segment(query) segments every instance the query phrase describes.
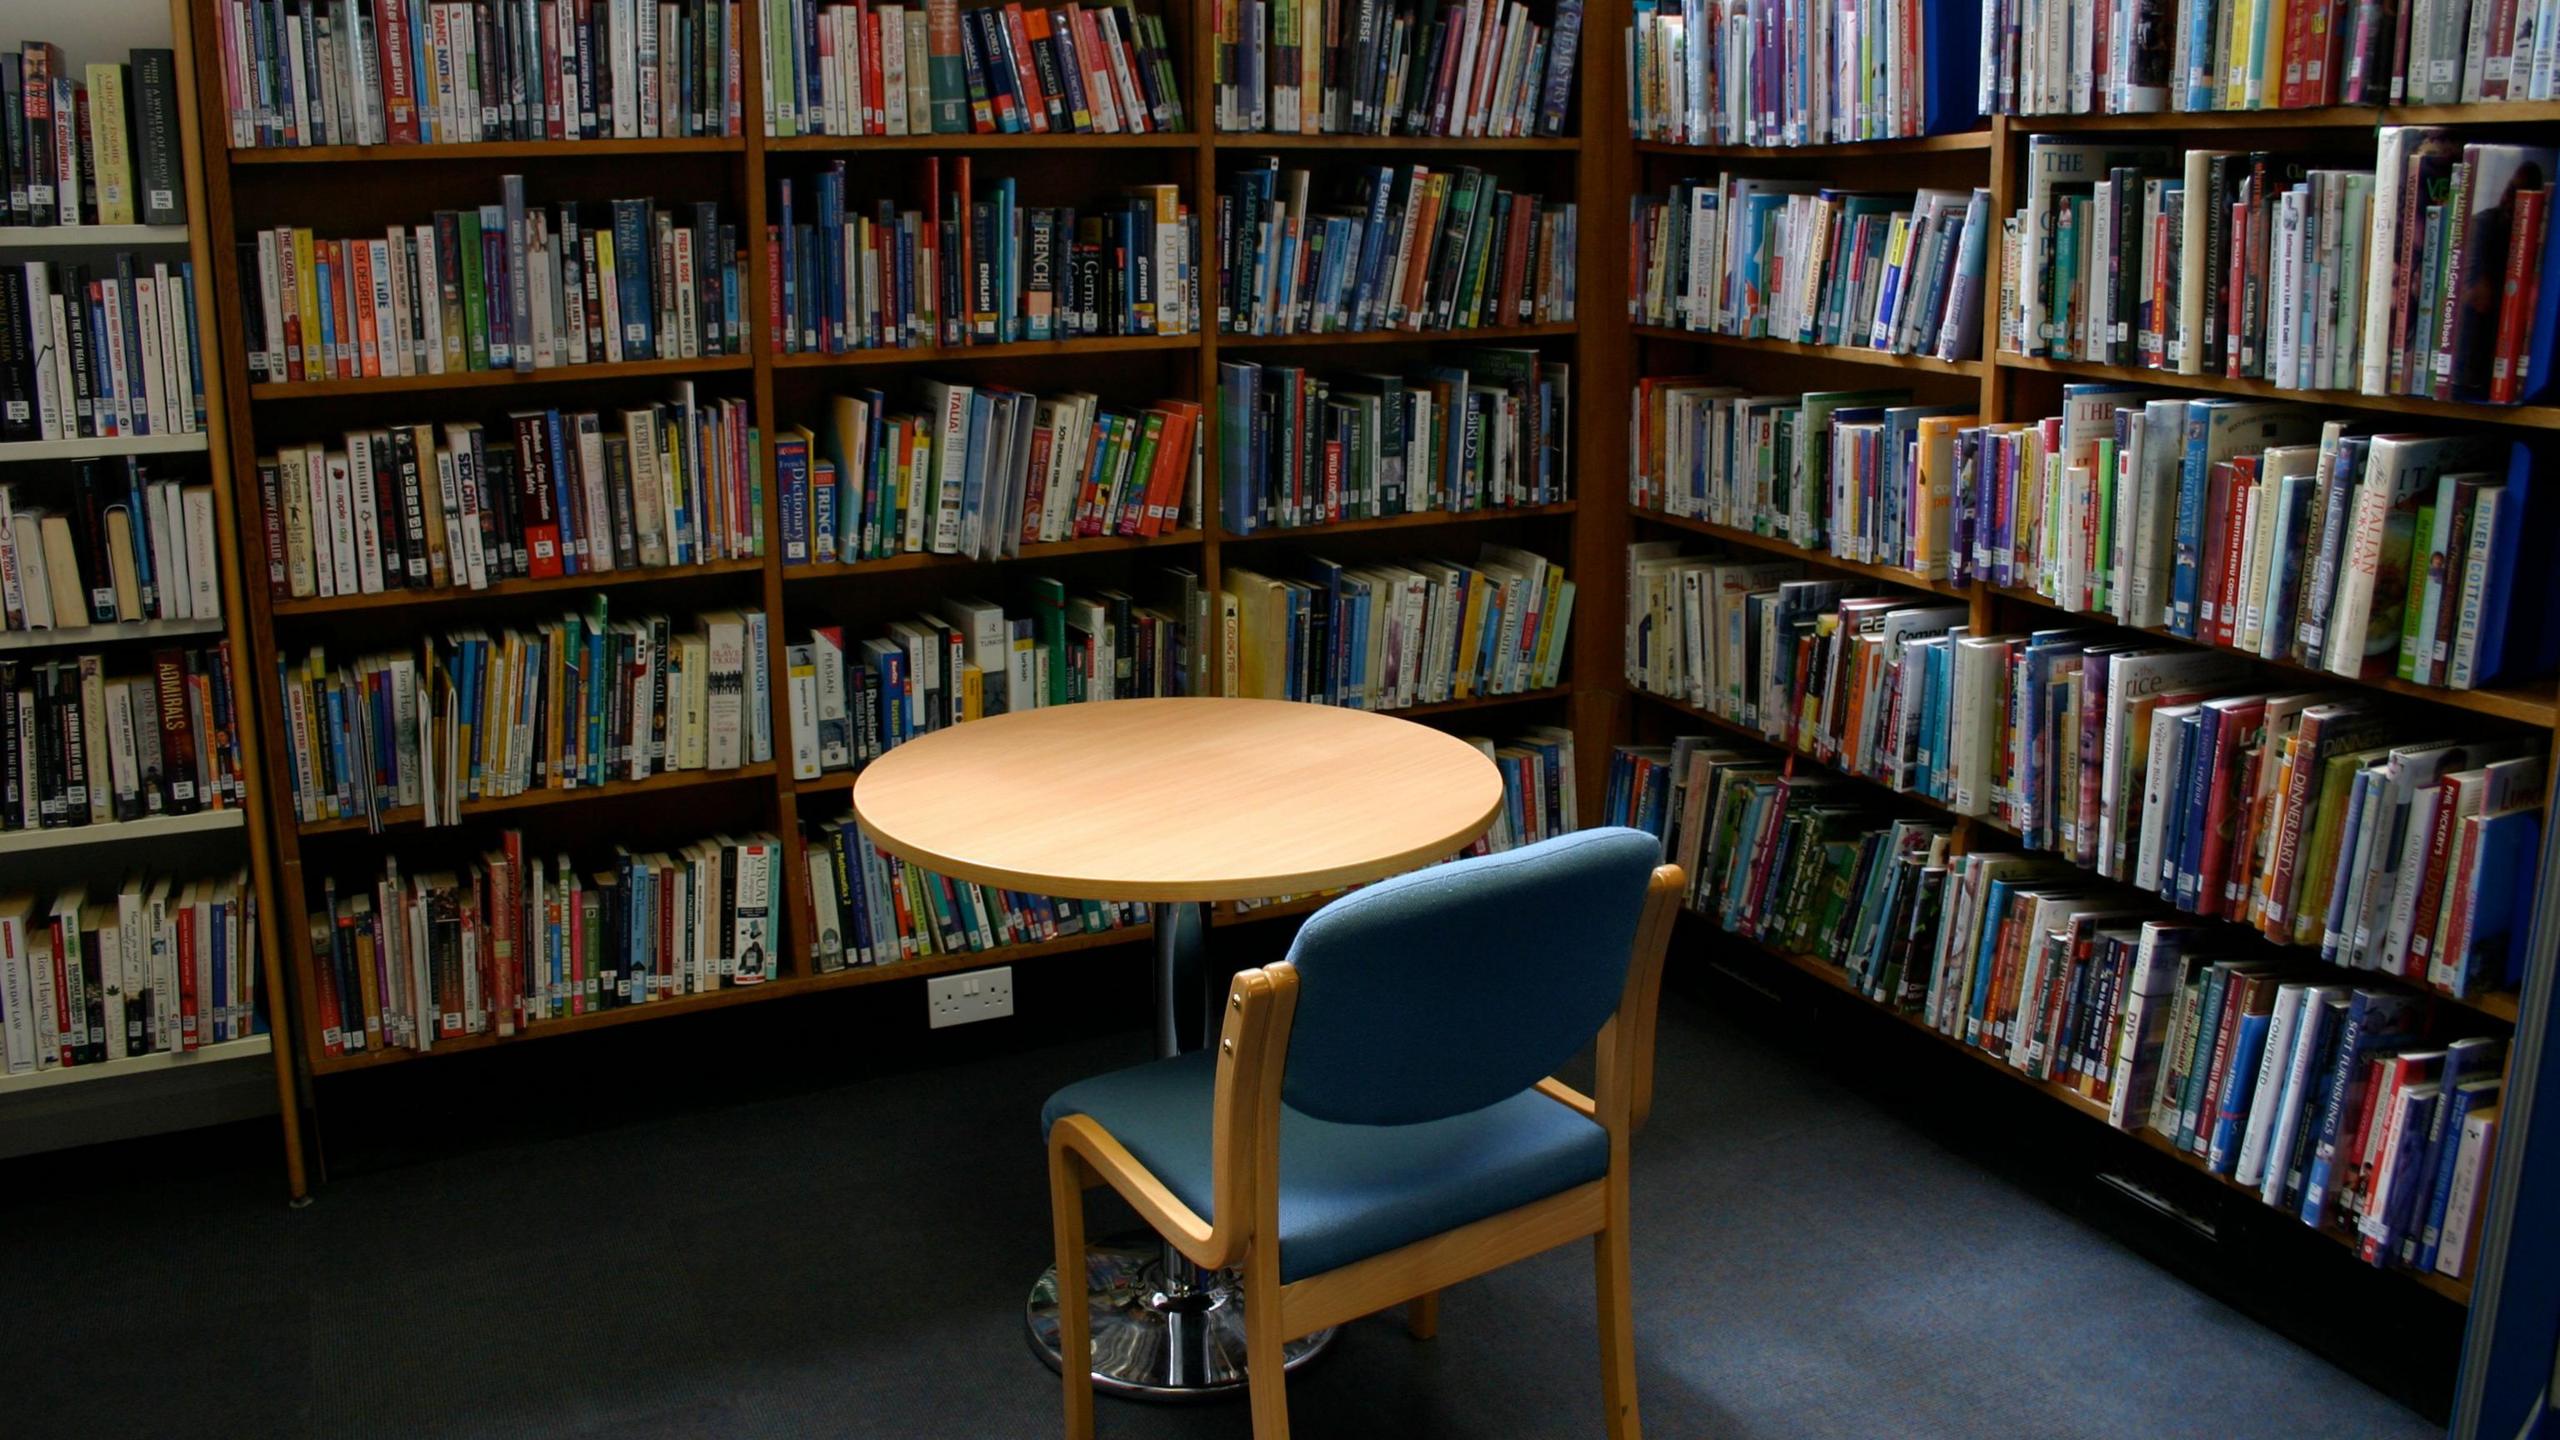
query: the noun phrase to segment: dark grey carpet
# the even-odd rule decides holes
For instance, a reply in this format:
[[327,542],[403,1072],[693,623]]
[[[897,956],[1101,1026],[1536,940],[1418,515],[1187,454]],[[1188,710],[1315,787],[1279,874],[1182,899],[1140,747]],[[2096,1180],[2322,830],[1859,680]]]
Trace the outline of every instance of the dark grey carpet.
[[[338,1177],[311,1209],[286,1212],[263,1171],[46,1187],[76,1163],[61,1156],[6,1171],[0,1202],[0,1287],[15,1317],[0,1351],[0,1430],[12,1436],[713,1436],[1016,1437],[1056,1432],[1056,1384],[1023,1344],[1018,1304],[1048,1248],[1038,1102],[1061,1082],[1141,1058],[1126,1033],[455,1153]],[[2434,1426],[2009,1182],[1987,1173],[1704,1002],[1674,997],[1664,1020],[1658,1108],[1636,1151],[1636,1296],[1642,1414],[1655,1437],[1979,1436],[2426,1436]],[[1289,1387],[1300,1436],[1528,1437],[1597,1435],[1599,1398],[1588,1248],[1576,1245],[1449,1293],[1437,1342],[1415,1343],[1391,1320],[1363,1321]],[[1235,1440],[1249,1432],[1241,1406],[1166,1409],[1102,1402],[1103,1436]],[[674,1069],[646,1084],[684,1088],[700,1077]],[[122,1150],[116,1163],[147,1170],[148,1150]]]

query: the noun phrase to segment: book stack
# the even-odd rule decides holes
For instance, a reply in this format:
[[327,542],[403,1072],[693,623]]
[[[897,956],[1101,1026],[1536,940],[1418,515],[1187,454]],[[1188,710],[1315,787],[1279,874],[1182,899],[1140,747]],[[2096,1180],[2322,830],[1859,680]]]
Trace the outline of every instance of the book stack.
[[1993,584],[2033,589],[2068,611],[2098,614],[2244,654],[2325,670],[2343,677],[2472,689],[2550,673],[2556,662],[2551,574],[2526,549],[2526,537],[2549,533],[2529,450],[2492,435],[2386,432],[2278,402],[2158,397],[2155,392],[2086,384],[2064,386],[2065,414],[2038,422],[1958,431],[1952,521],[1961,571]]
[[49,661],[0,659],[0,831],[74,827],[238,807],[245,803],[242,746],[247,742],[228,642],[199,648],[164,648],[128,661],[91,653]]
[[764,613],[752,610],[707,611],[687,623],[654,613],[614,620],[600,592],[582,610],[526,626],[422,637],[417,652],[375,651],[333,664],[319,645],[286,663],[282,674],[282,720],[296,816],[306,823],[361,819],[377,826],[396,808],[417,807],[425,825],[456,824],[466,803],[539,791],[588,788],[675,772],[732,770],[772,759]]
[[1503,742],[1479,736],[1463,737],[1495,764],[1503,783],[1504,801],[1489,830],[1462,853],[1469,856],[1506,851],[1580,829],[1574,741],[1571,730],[1564,725],[1529,726],[1520,734]]
[[174,53],[166,48],[133,49],[128,63],[94,62],[74,70],[54,43],[31,41],[0,51],[0,192],[0,226],[185,225]]
[[1228,535],[1426,512],[1467,513],[1559,503],[1571,498],[1572,365],[1524,348],[1447,351],[1411,374],[1322,372],[1295,365],[1221,362],[1219,389],[1222,522]]
[[432,144],[731,136],[741,134],[740,18],[737,0],[658,0],[654,3],[506,8],[451,0],[345,0],[303,6],[264,0],[217,0],[208,46],[218,53],[230,144],[236,148]]
[[1956,486],[1953,437],[1978,423],[1962,405],[1913,405],[1906,390],[1877,390],[1755,395],[1699,377],[1664,376],[1639,379],[1634,408],[1629,500],[1638,508],[1725,525],[1860,562],[1891,565],[1933,578],[1947,574],[1956,521],[1949,495]]
[[1630,218],[1636,261],[1630,272],[1630,317],[1638,323],[1709,333],[1969,360],[1979,352],[1985,258],[1991,242],[1988,189],[1867,192],[1725,174],[1712,183],[1677,181],[1665,195],[1635,197]]
[[74,885],[48,894],[0,892],[0,1072],[14,1076],[162,1054],[181,1054],[266,1032],[256,950],[256,891],[243,871],[197,880],[135,875],[111,887]]
[[508,829],[490,850],[461,868],[408,874],[389,856],[373,885],[342,891],[333,877],[309,919],[308,936],[323,1051],[330,1056],[388,1049],[424,1051],[473,1037],[509,1037],[551,1021],[764,982],[781,974],[776,950],[784,908],[781,843],[770,835],[713,836],[673,849],[639,853],[617,847],[609,857],[586,861],[529,853],[521,832]]
[[696,400],[691,382],[679,382],[672,399],[604,413],[539,410],[516,412],[494,427],[466,421],[403,426],[346,431],[339,446],[315,441],[259,457],[258,478],[269,593],[279,598],[333,598],[400,591],[480,590],[507,580],[587,576],[638,568],[687,567],[763,554],[762,489],[755,432],[744,399]]
[[1485,544],[1472,567],[1438,559],[1362,567],[1309,556],[1289,575],[1271,575],[1230,563],[1221,576],[1220,615],[1227,643],[1221,694],[1384,710],[1546,689],[1558,683],[1576,589],[1557,564],[1515,547]]
[[776,438],[785,565],[853,563],[905,554],[944,554],[991,560],[1020,554],[1021,545],[1104,537],[1155,538],[1197,525],[1204,431],[1198,402],[1167,398],[1147,407],[1110,407],[1089,391],[1043,397],[1002,385],[923,381],[912,405],[895,404],[879,389],[832,396],[820,426],[791,426]]
[[211,487],[152,477],[138,456],[118,460],[80,461],[73,467],[68,495],[60,509],[33,502],[23,485],[0,485],[0,632],[77,629],[154,621],[218,621],[222,611]]
[[1991,107],[1975,104],[1976,62],[1992,18],[1988,9],[1936,0],[1893,6],[1749,3],[1739,0],[1639,0],[1625,38],[1630,129],[1638,140],[1707,146],[1798,146],[1905,138],[1972,128]]
[[821,4],[816,0],[764,0],[765,34],[772,39],[765,84],[765,133],[772,137],[1027,133],[1141,134],[1187,130],[1178,75],[1188,62],[1169,37],[1161,15],[1124,1],[1089,5]]
[[2031,136],[2028,204],[2016,218],[2016,284],[2003,286],[2002,346],[2013,353],[2269,381],[2281,387],[2506,404],[2535,398],[2550,380],[2552,315],[2546,315],[2538,281],[2550,244],[2547,216],[2558,157],[2550,147],[2461,142],[2449,130],[2386,126],[2373,170],[2324,169],[2272,153],[2193,149],[2173,158],[2166,152]]
[[2555,98],[2553,13],[2534,0],[2504,6],[2465,0],[2412,0],[2404,6],[2365,0],[2108,0],[2077,7],[2044,0],[2004,0],[1984,9],[1978,101],[1983,113],[2064,114],[2273,110],[2345,105],[2490,103]]
[[196,308],[193,264],[120,252],[97,263],[32,261],[0,267],[0,442],[199,434],[205,426],[201,318]]
[[502,204],[436,212],[427,223],[389,227],[382,236],[319,240],[308,227],[267,228],[240,246],[241,312],[253,384],[516,370],[744,354],[747,303],[736,229],[713,200],[674,209],[648,199],[560,203],[552,211],[528,204],[522,175],[501,176]]
[[1074,593],[1055,577],[1029,577],[1026,602],[1011,616],[1002,605],[967,596],[944,597],[933,612],[887,623],[879,636],[849,643],[845,626],[819,626],[788,648],[791,757],[795,779],[857,768],[911,738],[989,715],[1070,703],[1190,694],[1196,657],[1191,616],[1198,605],[1198,580],[1190,571],[1166,571],[1177,598],[1167,606],[1148,606],[1119,588]]
[[1219,0],[1214,9],[1218,129],[1231,132],[1489,137],[1562,136],[1567,125],[1583,17],[1583,0],[1552,0],[1551,17],[1543,20],[1519,0],[1452,0],[1434,19],[1420,0],[1392,0],[1384,6],[1333,0]]
[[821,973],[948,954],[965,954],[1147,924],[1151,913],[1146,904],[1051,898],[950,878],[880,851],[852,817],[809,826],[804,839],[807,880],[817,932],[815,950]]
[[865,349],[981,345],[1099,336],[1188,334],[1197,330],[1196,221],[1176,184],[1139,185],[1087,208],[1023,205],[1015,177],[998,178],[982,194],[973,186],[971,156],[924,158],[915,209],[884,198],[868,211],[856,208],[846,189],[847,165],[840,160],[807,181],[781,180],[771,258],[777,280],[770,318],[783,353],[833,354]]
[[1337,173],[1321,190],[1309,170],[1282,170],[1278,157],[1262,157],[1229,174],[1222,183],[1217,220],[1220,324],[1229,333],[1261,336],[1393,330],[1420,331],[1571,322],[1574,318],[1577,206],[1504,187],[1500,178],[1470,166],[1451,172],[1415,165],[1358,167]]
[[1893,875],[1870,878],[1860,909],[1884,915],[1886,926],[1915,915],[1903,993],[1863,992],[1916,1014],[1937,1030],[2081,1097],[2121,1129],[2154,1131],[2172,1148],[2312,1227],[2339,1232],[2369,1264],[2466,1274],[2486,1145],[2465,1162],[2467,1121],[2498,1100],[2504,1043],[2476,1036],[2428,1044],[2431,1016],[2423,1001],[2396,990],[2321,983],[2281,956],[2227,942],[2218,931],[2156,914],[2137,897],[2087,885],[2033,857],[1984,852],[1960,857],[1902,855]]

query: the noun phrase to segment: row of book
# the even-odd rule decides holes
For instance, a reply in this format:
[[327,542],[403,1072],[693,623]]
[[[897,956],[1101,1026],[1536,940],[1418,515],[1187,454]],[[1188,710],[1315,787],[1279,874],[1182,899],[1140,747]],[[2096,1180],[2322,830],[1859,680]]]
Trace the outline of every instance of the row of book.
[[779,186],[779,224],[770,240],[776,280],[770,319],[783,353],[835,354],[856,350],[993,344],[1100,336],[1189,334],[1198,329],[1197,223],[1177,184],[1139,185],[1087,208],[1023,205],[1017,178],[999,177],[982,195],[973,188],[971,157],[926,157],[921,163],[921,204],[907,209],[884,197],[865,213],[846,195],[847,162],[837,161],[805,184],[812,208],[800,209],[801,184],[785,178]]
[[179,225],[186,224],[174,52],[166,48],[133,49],[127,62],[95,62],[73,69],[55,43],[31,40],[0,51],[0,226]]
[[240,807],[245,801],[242,747],[247,741],[228,643],[196,648],[164,648],[132,663],[148,667],[136,673],[126,660],[93,653],[53,660],[0,659],[0,831],[64,828]]
[[1990,244],[1989,191],[1927,189],[1910,193],[1848,191],[1806,182],[1725,175],[1712,183],[1677,182],[1661,196],[1641,195],[1631,201],[1630,317],[1638,323],[1709,333],[1969,360],[1979,357],[1985,260]]
[[2546,527],[2530,449],[2487,434],[2384,433],[2283,402],[2165,396],[2154,390],[2090,383],[2063,386],[2063,415],[1984,426],[1958,406],[1914,406],[1893,390],[1759,397],[1678,376],[1639,382],[1630,495],[1637,506],[1743,528],[1857,562],[1894,566],[1923,577],[2034,590],[2063,609],[2341,675],[2465,689],[2510,683],[2560,668],[2560,587],[2529,563],[2524,539]]
[[1228,565],[1221,574],[1223,694],[1383,710],[1540,690],[1559,683],[1576,590],[1561,567],[1530,551],[1487,543],[1472,567],[1441,559],[1363,566],[1307,556],[1285,575]]
[[781,975],[783,847],[771,834],[714,835],[674,848],[584,856],[531,854],[521,832],[509,829],[483,854],[454,868],[407,874],[391,854],[372,883],[343,888],[331,876],[307,931],[323,1049],[329,1056],[384,1050],[423,1051],[472,1037],[508,1038],[550,1021],[769,981]]
[[672,398],[604,415],[594,411],[519,411],[495,428],[471,421],[424,424],[345,432],[341,444],[289,445],[259,459],[257,472],[268,587],[276,598],[342,597],[402,590],[479,590],[510,579],[545,579],[648,568],[696,566],[764,553],[759,442],[744,399],[698,400],[689,381],[676,384]]
[[2471,0],[2172,0],[2001,0],[1985,5],[1977,106],[1984,114],[2073,114],[2273,110],[2345,105],[2488,103],[2554,99],[2555,30],[2560,15],[2537,0],[2498,5]]
[[955,879],[880,851],[852,817],[807,825],[803,839],[808,891],[816,932],[812,947],[818,973],[831,973],[848,967],[885,965],[937,955],[973,953],[1149,924],[1151,910],[1144,904],[1044,896]]
[[[2528,551],[2529,538],[2549,532],[2532,454],[2523,444],[2487,434],[2387,433],[2278,402],[2155,399],[2151,392],[2081,384],[2065,387],[2065,415],[2032,424],[1957,433],[1958,512],[1971,510],[1971,573],[1996,584],[2033,589],[2069,612],[2101,614],[2227,649],[2358,678],[2472,689],[2549,673],[2556,660],[2551,576]],[[1966,474],[1978,480],[1972,499],[1960,492]]]
[[740,15],[737,0],[640,0],[639,4],[525,6],[483,5],[460,0],[218,0],[208,44],[219,52],[229,144],[236,148],[430,144],[729,136],[741,134]]
[[422,637],[415,653],[377,650],[333,664],[321,646],[278,659],[287,768],[297,817],[307,823],[359,818],[377,826],[396,808],[415,807],[429,826],[456,823],[465,804],[537,791],[588,788],[675,772],[733,770],[773,758],[763,611],[704,611],[689,623],[656,613],[616,620],[600,591],[582,609],[527,625]]
[[1630,127],[1637,140],[1708,146],[1799,146],[1906,138],[1971,128],[1990,107],[1972,105],[1978,52],[1976,7],[1921,0],[1638,0],[1625,36]]
[[2560,153],[2546,146],[2464,141],[2441,127],[2383,127],[2373,169],[2320,168],[2314,160],[2262,151],[2192,149],[2182,153],[2030,136],[2028,204],[2015,220],[2001,325],[2003,347],[2014,353],[2270,381],[2284,387],[2502,404],[2536,399],[2551,379],[2553,330],[2560,325],[2560,291],[2545,302],[2539,275],[2553,257],[2548,215]]
[[1545,22],[1519,0],[1456,0],[1435,8],[1415,0],[1351,4],[1345,0],[1218,0],[1211,17],[1216,37],[1217,127],[1228,132],[1514,138],[1565,134],[1584,17],[1582,0],[1554,0]]
[[718,201],[673,208],[648,199],[559,203],[553,211],[528,204],[522,175],[501,176],[502,204],[436,212],[424,224],[388,227],[381,237],[317,238],[307,226],[261,230],[240,248],[241,309],[252,384],[451,374],[744,354],[748,298],[735,224],[723,221]]
[[1686,736],[1671,746],[1623,749],[1613,757],[1612,818],[1650,820],[1673,859],[1702,862],[1689,903],[1736,933],[1840,967],[1847,987],[2035,1079],[2069,1091],[2119,1129],[2154,1131],[2172,1148],[2315,1228],[2339,1230],[2371,1264],[2466,1274],[2494,1126],[2467,1123],[2496,1102],[2501,1045],[2475,1036],[2428,1045],[2429,1007],[2401,991],[2316,984],[2301,966],[2229,933],[2160,913],[2157,904],[2039,857],[1989,851],[1953,856],[1944,826],[1876,815],[1839,792],[1834,781],[1789,774],[1767,753]]
[[1630,682],[1715,713],[1845,772],[1926,798],[1958,814],[1988,815],[2027,846],[2159,896],[2187,913],[2230,920],[2343,966],[2384,971],[2458,995],[2519,984],[2540,826],[2544,758],[2524,739],[2463,738],[2354,694],[2253,690],[2241,658],[2083,629],[1976,636],[1960,603],[1853,591],[1849,582],[1787,579],[1781,566],[1647,555],[1637,561]]
[[1222,524],[1229,535],[1429,512],[1468,513],[1560,503],[1571,498],[1572,365],[1524,348],[1444,351],[1415,373],[1328,373],[1294,365],[1221,362],[1219,384]]
[[817,0],[762,0],[764,33],[775,41],[764,61],[765,133],[772,137],[1027,133],[1139,134],[1188,130],[1178,77],[1189,61],[1168,34],[1161,15],[1123,0],[1045,7],[1035,4],[822,4]]
[[151,477],[140,457],[77,462],[58,505],[36,504],[26,484],[0,485],[0,632],[83,629],[153,621],[217,621],[222,616],[222,589],[217,568],[214,503],[210,486]]
[[948,554],[990,560],[1019,554],[1022,545],[1108,536],[1154,538],[1197,523],[1204,436],[1198,402],[1167,398],[1147,407],[1109,408],[1089,391],[1043,397],[1005,386],[923,381],[914,406],[897,406],[878,389],[832,397],[820,428],[795,425],[778,436],[776,456],[787,565],[851,563],[906,554]]
[[1152,606],[1115,587],[1073,592],[1054,577],[1030,577],[1013,615],[1001,604],[966,596],[943,596],[932,611],[885,623],[879,635],[849,642],[845,625],[814,627],[787,652],[793,774],[803,779],[859,767],[911,738],[989,715],[1089,701],[1195,694],[1197,614],[1204,600],[1195,572],[1170,567],[1162,573],[1173,598]]
[[110,888],[73,885],[48,893],[0,893],[0,1073],[23,1075],[164,1054],[179,1055],[266,1032],[256,947],[258,899],[244,872],[204,879],[135,875]]
[[197,310],[194,265],[120,251],[103,263],[33,261],[0,267],[0,441],[62,440],[193,434],[205,429],[201,314]]
[[1505,187],[1499,177],[1471,166],[1437,172],[1424,165],[1367,166],[1337,173],[1321,191],[1312,173],[1262,156],[1222,180],[1217,218],[1219,324],[1230,333],[1258,336],[1391,330],[1457,330],[1528,324],[1569,323],[1575,318],[1577,205]]

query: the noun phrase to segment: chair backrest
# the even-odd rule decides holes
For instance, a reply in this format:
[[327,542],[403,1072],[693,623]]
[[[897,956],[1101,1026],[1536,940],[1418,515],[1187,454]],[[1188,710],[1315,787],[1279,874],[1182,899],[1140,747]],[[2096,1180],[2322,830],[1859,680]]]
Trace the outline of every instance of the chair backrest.
[[1301,983],[1282,1081],[1283,1099],[1303,1114],[1338,1123],[1411,1124],[1475,1110],[1517,1094],[1553,1072],[1588,1044],[1618,1006],[1660,843],[1640,829],[1608,828],[1573,833],[1513,851],[1456,862],[1388,880],[1327,905],[1304,923],[1290,954]]

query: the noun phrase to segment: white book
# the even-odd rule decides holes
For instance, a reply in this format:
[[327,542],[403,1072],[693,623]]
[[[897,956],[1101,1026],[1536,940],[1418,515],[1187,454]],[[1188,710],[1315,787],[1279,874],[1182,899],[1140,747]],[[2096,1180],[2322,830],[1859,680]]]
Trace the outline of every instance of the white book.
[[180,572],[189,586],[189,608],[192,618],[203,620],[221,619],[220,581],[216,555],[216,536],[213,494],[209,487],[197,486],[182,490],[180,502],[185,522],[185,562]]
[[[380,593],[384,588],[379,526],[382,500],[370,436],[363,432],[348,432],[346,449],[351,531],[357,586],[362,594]],[[333,454],[332,485],[338,479]]]
[[360,586],[359,573],[356,500],[353,490],[349,456],[346,451],[327,451],[318,477],[324,487],[325,509],[330,529],[331,555],[336,595],[351,595],[379,589],[378,555],[375,568],[376,583],[370,587]]

